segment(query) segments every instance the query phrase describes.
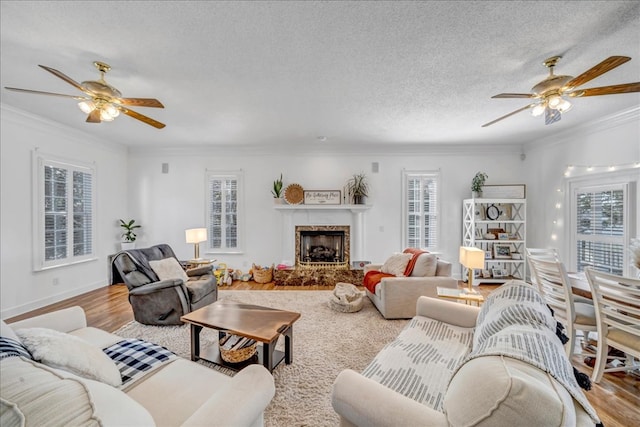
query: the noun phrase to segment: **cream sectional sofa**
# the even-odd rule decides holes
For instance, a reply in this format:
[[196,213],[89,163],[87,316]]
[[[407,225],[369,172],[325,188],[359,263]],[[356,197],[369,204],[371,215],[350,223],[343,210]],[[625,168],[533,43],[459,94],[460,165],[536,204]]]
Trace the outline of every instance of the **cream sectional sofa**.
[[[335,380],[332,393],[332,404],[343,426],[591,426],[600,421],[576,383],[568,388],[562,385],[575,380],[572,369],[554,329],[555,321],[537,291],[531,285],[515,281],[502,285],[495,293],[501,292],[508,297],[506,301],[492,303],[491,296],[481,308],[435,298],[419,297],[415,315],[394,341],[386,345],[361,374],[351,370],[343,370]],[[551,366],[539,366],[510,354],[510,346],[518,347],[520,342],[526,342],[542,352],[547,351],[559,360]],[[512,314],[522,309],[527,325],[507,326],[502,315]],[[530,296],[521,301],[510,304],[510,293],[522,288]],[[487,350],[486,342],[505,344],[504,348]],[[531,309],[536,303],[538,312]],[[494,323],[496,314],[501,319]]]
[[[416,268],[410,277],[385,277],[377,284],[374,294],[365,288],[365,293],[383,316],[387,319],[408,319],[416,315],[416,301],[421,296],[437,297],[437,287],[457,288],[458,283],[457,279],[451,277],[452,266],[450,262],[437,258],[436,263],[435,273],[426,276],[422,276],[422,270]],[[364,267],[364,274],[370,271],[380,271],[384,264],[369,264]]]
[[[81,425],[124,426],[263,426],[263,413],[275,393],[273,376],[262,365],[251,365],[231,377],[197,363],[178,357],[173,358],[156,369],[144,374],[128,388],[117,387],[74,374],[67,370],[46,365],[25,357],[3,357],[8,354],[4,352],[0,365],[1,396],[0,425],[46,425],[50,426]],[[6,325],[2,320],[0,332],[4,343],[20,339],[16,332],[24,337],[24,331],[33,331],[37,328],[45,328],[67,333],[99,349],[106,348],[123,340],[121,337],[87,325],[84,311],[79,307],[73,307]],[[65,351],[72,352],[73,346],[65,347]]]

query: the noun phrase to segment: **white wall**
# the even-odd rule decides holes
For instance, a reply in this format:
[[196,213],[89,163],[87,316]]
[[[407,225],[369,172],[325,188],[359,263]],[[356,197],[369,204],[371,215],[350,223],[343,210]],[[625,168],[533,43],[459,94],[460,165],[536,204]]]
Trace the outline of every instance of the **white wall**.
[[[640,108],[635,108],[597,123],[544,140],[525,145],[526,159],[524,163],[526,173],[528,217],[527,242],[528,247],[554,247],[558,249],[563,260],[569,261],[569,257],[567,217],[568,209],[566,192],[568,180],[573,179],[577,176],[589,174],[585,169],[573,170],[571,177],[564,177],[568,165],[589,165],[605,167],[609,165],[629,165],[640,161]],[[640,198],[636,193],[635,202],[636,218],[631,218],[635,233],[640,233]],[[598,177],[602,179],[615,172],[607,172],[600,169]],[[640,169],[627,169],[640,180]],[[566,265],[570,269],[576,266]]]
[[[442,257],[457,263],[458,249],[461,239],[462,198],[470,197],[470,181],[478,170],[486,171],[489,176],[488,184],[522,183],[524,179],[519,147],[504,148],[460,149],[441,152],[426,147],[419,151],[396,153],[380,151],[375,153],[308,153],[286,154],[255,151],[240,154],[207,150],[135,150],[131,152],[129,162],[130,187],[129,204],[132,214],[143,226],[139,241],[140,247],[164,242],[169,243],[180,258],[192,257],[193,247],[184,242],[184,229],[204,226],[205,214],[205,169],[243,170],[245,178],[246,245],[244,253],[237,255],[210,255],[232,267],[246,271],[253,264],[270,265],[292,257],[282,253],[282,239],[294,237],[282,235],[282,213],[275,209],[270,192],[273,180],[282,173],[285,185],[296,182],[306,189],[325,190],[341,189],[352,174],[363,171],[369,176],[372,191],[367,201],[373,207],[365,213],[365,241],[363,258],[372,261],[384,261],[392,252],[404,249],[401,243],[401,184],[402,170],[441,170],[441,186]],[[379,173],[372,173],[372,162],[379,162]],[[169,163],[169,174],[162,174],[162,163]]]
[[[89,134],[81,134],[35,117],[2,106],[0,147],[1,169],[1,202],[0,221],[1,243],[0,274],[0,314],[2,318],[9,317],[106,285],[108,280],[107,255],[116,252],[119,231],[116,224],[116,219],[127,215],[126,195],[127,187],[127,150],[118,144],[100,142]],[[96,163],[96,260],[84,263],[34,272],[32,258],[32,153],[36,148],[42,152],[87,163]]]
[[[274,208],[270,192],[273,180],[283,172],[285,184],[298,183],[307,189],[341,189],[352,173],[367,172],[373,189],[367,203],[373,206],[365,215],[365,241],[363,258],[381,262],[392,252],[401,250],[401,170],[441,170],[441,256],[454,263],[454,275],[460,274],[457,256],[461,238],[462,199],[470,197],[470,181],[477,171],[486,171],[489,176],[487,184],[527,184],[527,246],[553,246],[562,248],[562,241],[551,241],[551,233],[565,238],[553,222],[559,215],[555,207],[558,196],[556,189],[564,187],[563,173],[567,164],[621,164],[640,160],[640,121],[638,109],[611,120],[525,146],[526,160],[521,160],[522,147],[447,147],[430,145],[409,150],[399,147],[392,152],[379,149],[353,149],[349,152],[317,148],[301,149],[296,153],[266,151],[262,149],[219,149],[127,150],[116,143],[97,140],[88,131],[85,135],[2,106],[0,147],[1,159],[1,211],[0,316],[5,318],[106,285],[108,280],[107,257],[118,249],[120,230],[117,225],[118,218],[135,218],[142,226],[137,245],[142,247],[160,243],[171,244],[179,258],[190,258],[194,252],[192,246],[184,242],[184,229],[205,225],[205,169],[243,170],[245,178],[246,235],[244,254],[215,256],[233,268],[247,269],[253,262],[264,265],[282,261],[282,215]],[[34,148],[97,165],[97,261],[33,273],[31,254],[31,153]],[[379,173],[371,173],[371,162],[379,162]],[[169,174],[162,174],[162,163],[169,163]]]

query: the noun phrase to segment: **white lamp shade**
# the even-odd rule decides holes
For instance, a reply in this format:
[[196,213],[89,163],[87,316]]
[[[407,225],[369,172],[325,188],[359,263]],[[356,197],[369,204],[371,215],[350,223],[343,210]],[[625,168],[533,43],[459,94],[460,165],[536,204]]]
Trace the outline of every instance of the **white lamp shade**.
[[191,243],[196,244],[202,242],[207,241],[207,228],[195,228],[193,229],[187,229],[185,232],[186,239],[186,243]]
[[485,252],[479,248],[473,247],[460,247],[459,254],[459,262],[465,267],[471,269],[479,269],[484,267],[485,256]]

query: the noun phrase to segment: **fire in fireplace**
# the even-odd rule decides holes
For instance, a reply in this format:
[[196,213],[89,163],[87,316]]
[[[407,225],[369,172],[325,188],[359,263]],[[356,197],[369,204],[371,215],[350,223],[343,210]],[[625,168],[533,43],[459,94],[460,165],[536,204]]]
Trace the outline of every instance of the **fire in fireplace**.
[[349,226],[296,226],[296,265],[313,266],[341,266],[348,265],[350,248]]

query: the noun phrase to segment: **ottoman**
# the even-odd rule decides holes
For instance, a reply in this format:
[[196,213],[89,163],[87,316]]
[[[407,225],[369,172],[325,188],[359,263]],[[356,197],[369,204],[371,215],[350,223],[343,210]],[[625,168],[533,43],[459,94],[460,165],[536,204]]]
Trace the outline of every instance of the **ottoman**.
[[335,287],[329,301],[329,305],[334,311],[343,312],[356,312],[362,309],[364,293],[359,291],[355,285],[348,283],[340,282],[335,285]]

